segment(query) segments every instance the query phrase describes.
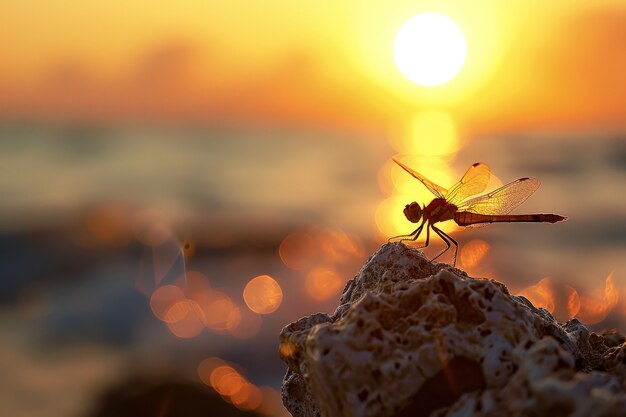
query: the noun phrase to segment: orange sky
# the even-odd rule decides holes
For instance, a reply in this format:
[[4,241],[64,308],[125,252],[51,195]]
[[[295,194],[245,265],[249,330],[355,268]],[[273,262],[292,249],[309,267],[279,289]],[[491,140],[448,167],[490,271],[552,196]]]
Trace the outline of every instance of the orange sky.
[[[244,120],[381,130],[403,123],[419,109],[447,109],[471,132],[534,127],[623,127],[626,123],[626,79],[626,5],[617,1],[593,2],[562,0],[527,5],[527,1],[498,2],[494,0],[475,2],[435,1],[356,2],[300,3],[283,0],[271,2],[213,2],[190,0],[158,4],[145,0],[130,2],[118,0],[103,2],[26,0],[0,3],[1,25],[0,48],[6,56],[0,63],[0,118],[7,120],[198,120],[203,121]],[[442,87],[428,88],[415,86],[401,76],[392,62],[392,39],[402,22],[423,11],[439,11],[458,21],[468,40],[468,61],[458,77]]]

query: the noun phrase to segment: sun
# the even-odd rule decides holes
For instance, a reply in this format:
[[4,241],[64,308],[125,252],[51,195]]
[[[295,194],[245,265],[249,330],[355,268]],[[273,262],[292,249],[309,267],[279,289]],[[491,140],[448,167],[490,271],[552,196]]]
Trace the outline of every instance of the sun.
[[458,25],[451,19],[445,15],[429,12],[415,16],[402,25],[397,34],[394,43],[394,57],[396,65],[401,73],[412,82],[424,86],[434,86],[442,84],[454,78],[461,70],[465,60],[467,48],[464,34]]

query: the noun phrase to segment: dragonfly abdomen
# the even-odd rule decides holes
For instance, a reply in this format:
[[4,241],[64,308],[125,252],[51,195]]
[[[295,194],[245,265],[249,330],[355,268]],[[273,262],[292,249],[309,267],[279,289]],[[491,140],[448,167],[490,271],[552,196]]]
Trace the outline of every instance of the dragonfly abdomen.
[[530,214],[508,215],[486,215],[468,212],[456,212],[454,219],[459,226],[464,226],[481,223],[508,222],[542,222],[555,223],[566,219],[566,217],[554,214]]

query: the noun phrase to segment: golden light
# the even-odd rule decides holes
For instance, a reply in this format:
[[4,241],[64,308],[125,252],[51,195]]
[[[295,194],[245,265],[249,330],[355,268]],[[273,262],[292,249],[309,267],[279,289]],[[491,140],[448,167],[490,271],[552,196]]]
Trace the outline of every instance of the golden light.
[[479,265],[483,260],[488,253],[490,249],[490,245],[486,242],[479,239],[475,239],[462,246],[460,254],[460,259],[463,267],[468,268],[473,268]]
[[[474,2],[445,1],[429,2],[368,2],[366,7],[359,7],[351,18],[354,22],[356,39],[358,48],[353,51],[359,64],[370,79],[376,80],[403,100],[413,103],[418,108],[449,108],[459,105],[475,107],[470,101],[476,97],[476,93],[492,80],[506,57],[508,52],[512,51],[513,37],[519,35],[511,19],[504,19],[505,16],[511,16],[511,4],[489,0],[478,8]],[[398,29],[414,15],[435,11],[453,19],[463,31],[467,52],[461,70],[452,81],[431,88],[409,82],[398,68],[393,52],[394,41],[398,33]],[[524,19],[515,20],[520,23]]]
[[296,350],[296,349],[293,343],[289,342],[281,342],[279,346],[279,351],[281,355],[287,357],[291,357],[295,354]]
[[168,320],[168,313],[173,305],[186,299],[184,293],[178,286],[172,285],[164,285],[153,292],[150,298],[150,306],[154,315],[159,319],[165,322]]
[[203,296],[211,293],[211,285],[207,277],[202,272],[191,270],[185,273],[176,279],[176,285],[185,291],[186,296],[197,301],[196,298],[201,299]]
[[204,315],[204,325],[211,330],[219,333],[231,330],[237,327],[241,320],[241,312],[238,306],[224,293],[218,291],[214,291],[202,300],[198,299],[198,303]]
[[220,395],[231,395],[244,385],[245,381],[233,367],[227,365],[223,365],[213,369],[209,377],[210,386],[216,390]]
[[447,16],[436,13],[423,13],[412,18],[405,23],[398,32],[395,39],[393,52],[396,65],[400,72],[413,83],[424,86],[434,86],[442,84],[454,78],[460,71],[465,61],[467,48],[464,34],[457,24]]
[[245,302],[249,309],[258,314],[269,314],[277,310],[282,302],[283,296],[282,290],[279,284],[271,277],[267,275],[262,275],[254,278],[248,282],[243,291],[243,297]]
[[230,401],[238,408],[242,410],[254,410],[259,407],[262,403],[263,399],[263,395],[261,390],[254,385],[250,383],[246,383],[234,394],[229,397]]
[[[448,188],[457,182],[462,176],[452,171],[449,164],[441,158],[437,157],[419,156],[414,155],[412,156],[403,156],[400,158],[402,162],[425,176],[430,180],[443,187]],[[413,200],[406,202],[417,201],[422,204],[429,203],[436,196],[429,191],[417,180],[411,176],[399,166],[392,161],[388,166],[391,170],[391,179],[395,189],[401,194],[409,194],[413,196]]]
[[213,372],[216,368],[227,365],[222,359],[215,357],[210,357],[205,359],[198,365],[197,369],[198,375],[201,381],[207,385],[211,387],[210,377]]
[[215,387],[216,391],[220,394],[224,396],[233,396],[239,393],[247,385],[247,381],[239,374],[234,372],[225,375],[220,378],[218,383]]
[[313,237],[306,233],[299,232],[288,235],[284,238],[279,247],[279,255],[284,264],[291,269],[298,270],[305,269],[313,265],[315,260],[314,254],[316,249]]
[[377,208],[375,215],[375,221],[379,231],[385,236],[396,236],[402,234],[408,234],[417,228],[417,225],[410,223],[403,214],[403,210],[406,204],[410,203],[410,200],[405,196],[392,196],[382,201]]
[[202,313],[195,301],[189,299],[185,299],[176,302],[171,305],[167,310],[165,317],[164,322],[169,323],[174,323],[182,321],[190,315],[195,315],[202,318]]
[[360,242],[355,236],[351,236],[341,229],[329,229],[317,235],[317,244],[321,252],[322,257],[325,263],[344,263],[361,259],[364,255],[364,251]]
[[410,122],[408,128],[405,133],[393,136],[391,145],[399,152],[405,154],[416,154],[430,156],[437,156],[448,155],[457,152],[460,147],[459,135],[455,121],[449,113],[440,111],[423,111],[416,114]]
[[581,304],[580,303],[580,298],[578,292],[572,287],[568,285],[564,285],[564,290],[566,297],[566,304],[567,318],[569,319],[575,317],[578,313],[580,309]]
[[587,324],[594,324],[599,323],[604,320],[617,304],[619,300],[619,293],[614,281],[613,274],[611,273],[606,277],[604,291],[596,297],[582,296],[579,297],[580,306],[577,316],[581,321]]
[[208,358],[201,363],[198,367],[198,373],[202,381],[211,387],[222,396],[224,400],[230,402],[240,409],[245,410],[253,410],[259,408],[263,403],[264,399],[264,395],[263,391],[249,381],[235,369],[222,361],[218,358]]
[[541,307],[552,313],[555,311],[555,304],[554,295],[552,289],[552,285],[549,278],[543,278],[536,284],[522,290],[517,294],[525,297],[536,307]]
[[339,293],[343,286],[343,281],[336,271],[328,268],[316,267],[310,271],[305,280],[305,287],[310,297],[318,301],[321,301],[330,298],[330,297]]
[[200,334],[204,328],[204,316],[202,311],[196,302],[192,300],[182,300],[172,305],[168,310],[166,314],[165,321],[170,332],[174,335],[180,338],[192,338]]

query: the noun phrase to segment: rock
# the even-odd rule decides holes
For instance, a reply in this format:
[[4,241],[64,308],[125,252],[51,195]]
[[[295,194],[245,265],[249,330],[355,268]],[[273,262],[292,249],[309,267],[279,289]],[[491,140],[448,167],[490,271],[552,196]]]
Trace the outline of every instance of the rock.
[[536,308],[524,297],[512,296],[504,285],[494,280],[470,278],[463,272],[444,264],[432,263],[419,251],[399,243],[388,243],[367,261],[357,275],[345,287],[338,307],[332,316],[319,313],[303,318],[283,329],[280,336],[280,355],[289,367],[283,383],[283,403],[295,417],[322,417],[489,416],[503,415],[606,416],[626,415],[625,372],[626,350],[623,337],[614,331],[599,335],[591,332],[575,318],[561,325],[544,309]]

